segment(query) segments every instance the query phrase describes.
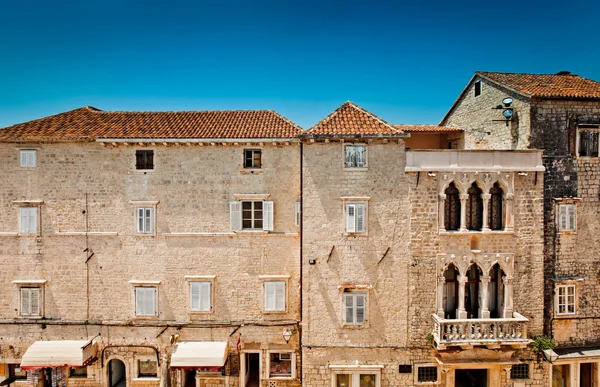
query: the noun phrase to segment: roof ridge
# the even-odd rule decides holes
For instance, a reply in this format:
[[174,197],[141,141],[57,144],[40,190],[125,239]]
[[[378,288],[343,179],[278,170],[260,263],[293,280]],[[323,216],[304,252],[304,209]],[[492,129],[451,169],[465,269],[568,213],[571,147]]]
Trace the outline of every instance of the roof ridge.
[[102,110],[98,109],[99,112],[106,113],[132,114],[149,113],[147,114],[160,113],[220,113],[243,112],[271,112],[278,113],[271,109],[248,109],[216,110],[170,110],[140,111],[122,111],[118,110],[110,111]]
[[585,78],[577,74],[570,73],[570,74],[545,73],[520,72],[508,72],[486,71],[475,71],[476,74],[500,74],[521,75],[540,75],[559,76],[563,77],[567,76],[571,76],[583,78]]
[[[77,108],[73,109],[63,112],[61,112],[38,118],[23,122],[20,122],[15,124],[0,128],[0,130],[7,129],[8,129],[15,126],[22,125],[27,123],[31,123],[46,119],[63,115],[77,111],[82,111],[86,110],[91,111],[89,108],[97,109],[90,106],[84,106]],[[102,110],[98,109],[96,110],[102,112]]]
[[395,128],[391,124],[377,116],[361,107],[357,105],[350,101],[348,101],[344,104],[348,104],[358,110],[366,114],[377,121],[393,130],[395,132],[399,134],[403,132],[399,131]]
[[280,113],[274,110],[270,109],[266,111],[269,111],[273,113],[278,116],[286,122],[294,126],[300,131],[304,131],[304,128],[292,121]]

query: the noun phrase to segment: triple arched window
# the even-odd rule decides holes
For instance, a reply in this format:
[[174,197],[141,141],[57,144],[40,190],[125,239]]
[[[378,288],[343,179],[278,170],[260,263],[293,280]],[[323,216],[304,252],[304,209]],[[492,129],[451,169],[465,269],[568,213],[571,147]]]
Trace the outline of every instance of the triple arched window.
[[[486,195],[481,187],[475,182],[471,184],[462,200],[459,188],[452,181],[445,190],[444,209],[444,227],[446,231],[453,231],[466,230],[471,231],[494,230],[505,230],[505,217],[504,192],[498,182],[494,183]],[[464,215],[464,224],[462,218]]]

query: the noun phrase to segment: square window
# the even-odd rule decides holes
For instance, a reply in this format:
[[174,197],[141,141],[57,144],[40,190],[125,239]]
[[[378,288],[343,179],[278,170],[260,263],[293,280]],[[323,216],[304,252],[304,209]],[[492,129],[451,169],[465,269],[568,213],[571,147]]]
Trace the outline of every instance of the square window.
[[430,383],[438,381],[438,368],[435,366],[418,366],[417,371],[417,382],[422,383]]
[[558,225],[559,231],[576,231],[576,204],[558,204]]
[[286,281],[264,281],[264,311],[271,312],[277,312],[286,311]]
[[211,293],[212,283],[209,281],[192,281],[189,283],[190,287],[190,311],[199,312],[210,312],[212,309],[212,300]]
[[20,167],[35,167],[36,165],[36,154],[37,150],[20,150]]
[[39,207],[37,206],[30,207],[19,207],[19,234],[39,234],[39,219],[38,221]]
[[257,169],[262,168],[262,151],[259,149],[245,149],[244,152],[244,168],[253,169]]
[[155,317],[157,314],[157,288],[153,286],[134,286],[135,300],[135,312],[136,316],[143,317]]
[[269,378],[289,378],[293,377],[293,360],[292,362],[293,353],[289,352],[270,352],[268,357],[269,361],[268,366],[269,374]]
[[345,168],[367,168],[366,149],[366,145],[344,145],[345,157]]
[[154,150],[136,150],[136,170],[154,170]]
[[476,97],[480,95],[481,95],[482,87],[482,82],[483,81],[479,80],[475,82],[474,87],[474,96]]
[[138,359],[137,367],[138,371],[137,377],[140,378],[157,377],[157,361],[152,359]]
[[581,128],[581,126],[578,130],[579,141],[578,148],[580,157],[598,157],[599,153],[599,130],[597,127],[593,128]]
[[350,371],[341,371],[334,374],[334,387],[375,387],[379,386],[380,371],[371,372],[367,371],[358,371],[354,372]]
[[137,222],[136,220],[137,227],[136,229],[138,234],[154,234],[154,215],[155,207],[136,207],[136,216]]
[[242,229],[263,229],[263,201],[242,201]]
[[530,379],[529,370],[529,364],[516,364],[511,366],[511,370],[510,375],[511,379]]
[[232,231],[247,230],[256,230],[273,231],[273,201],[257,201],[234,201],[230,202],[230,222]]
[[352,374],[336,374],[335,377],[335,387],[352,387]]
[[576,285],[572,284],[566,285],[557,285],[556,292],[556,306],[558,315],[567,315],[576,313]]
[[9,364],[9,377],[11,377],[15,379],[16,380],[22,380],[27,379],[27,372],[26,370],[21,368],[20,364]]
[[363,325],[365,322],[366,312],[366,308],[367,296],[365,292],[345,292],[343,295],[344,321],[344,324],[349,325]]
[[346,226],[345,228],[347,233],[362,233],[366,232],[366,217],[367,203],[345,203],[346,221]]
[[19,287],[20,297],[20,307],[19,312],[22,317],[42,317],[42,291],[40,287]]
[[87,378],[87,367],[70,367],[69,370],[69,375],[70,377],[81,378]]

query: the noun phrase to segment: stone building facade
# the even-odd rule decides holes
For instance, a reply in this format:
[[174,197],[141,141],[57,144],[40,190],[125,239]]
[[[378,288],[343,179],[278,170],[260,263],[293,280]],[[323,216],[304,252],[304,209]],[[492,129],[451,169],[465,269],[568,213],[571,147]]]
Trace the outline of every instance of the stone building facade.
[[[441,123],[465,130],[462,145],[465,149],[539,149],[544,151],[544,252],[545,268],[544,273],[545,333],[552,337],[557,346],[550,357],[554,364],[552,368],[553,386],[600,386],[600,312],[600,265],[596,255],[600,245],[598,237],[599,222],[598,133],[600,125],[600,83],[565,72],[551,75],[533,74],[476,73]],[[509,120],[503,119],[502,112],[507,108],[512,109],[513,115]],[[506,98],[513,99],[508,106],[502,102]]]
[[[303,386],[361,387],[438,385],[461,386],[473,379],[483,386],[547,385],[547,365],[538,362],[528,349],[529,339],[543,332],[543,195],[541,153],[536,151],[501,152],[441,151],[405,151],[408,133],[351,103],[347,103],[302,135],[302,200],[303,216],[302,235],[303,317],[302,330]],[[483,225],[476,229],[467,224],[466,208],[471,188],[478,186],[483,212],[471,218],[487,219],[489,215],[490,190],[499,184],[502,188],[501,229],[493,230]],[[446,195],[450,185],[457,188],[454,216],[460,216],[459,229],[447,231],[444,220],[445,204],[453,194]]]
[[[239,386],[251,381],[258,386],[299,386],[301,361],[298,330],[300,318],[300,240],[296,214],[300,197],[300,146],[296,138],[298,127],[272,111],[164,113],[113,113],[84,108],[4,129],[0,134],[0,156],[4,161],[0,173],[0,262],[0,380],[13,381],[13,385],[112,386],[142,387],[163,385],[182,386]],[[49,352],[37,346],[46,342],[54,343]]]

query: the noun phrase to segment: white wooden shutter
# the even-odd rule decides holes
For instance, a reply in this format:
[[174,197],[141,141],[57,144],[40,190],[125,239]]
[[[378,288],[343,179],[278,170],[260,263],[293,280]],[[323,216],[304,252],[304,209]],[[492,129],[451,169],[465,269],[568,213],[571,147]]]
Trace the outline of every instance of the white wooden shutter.
[[38,218],[38,208],[36,207],[30,207],[29,210],[29,232],[32,233],[37,233],[38,231],[38,223],[39,225]]
[[353,324],[354,322],[354,299],[351,294],[344,294],[344,298],[345,318],[345,323],[349,324]]
[[33,167],[36,165],[36,151],[29,151],[28,154],[28,166]]
[[143,233],[144,231],[144,209],[142,208],[137,208],[137,232],[139,233]]
[[147,315],[154,316],[156,315],[156,309],[155,311],[156,301],[156,288],[152,287],[147,287],[149,288],[145,288],[146,292],[146,296],[145,301],[146,301],[145,310],[147,313]]
[[25,151],[20,151],[20,166],[24,167],[27,166],[27,152]]
[[353,204],[347,204],[346,207],[346,232],[355,232],[355,220],[356,206]]
[[356,306],[356,318],[355,323],[358,324],[363,324],[365,319],[365,310],[366,304],[365,295],[363,294],[357,294],[356,296],[355,294]]
[[285,295],[286,291],[285,287],[286,283],[284,282],[276,282],[275,285],[275,309],[279,311],[281,311],[285,310]]
[[365,230],[365,205],[363,204],[357,204],[356,207],[356,232],[364,232]]
[[268,231],[273,231],[273,201],[264,201],[263,204],[263,230]]
[[30,315],[31,313],[31,293],[29,288],[22,288],[20,289],[21,297],[21,301],[20,314],[23,315]]
[[201,282],[200,284],[199,282],[200,288],[200,310],[205,311],[210,311],[211,309],[211,283],[209,282]]
[[40,288],[31,288],[27,290],[31,291],[30,292],[30,315],[39,316],[40,314]]
[[567,206],[565,205],[559,205],[559,230],[563,231],[568,229],[567,228]]
[[230,227],[232,231],[238,231],[242,229],[242,206],[240,201],[230,201]]
[[571,230],[576,230],[576,206],[573,204],[567,206],[568,224],[568,229]]
[[190,309],[193,310],[200,310],[200,291],[201,291],[199,282],[191,282],[190,285],[190,304],[191,302]]
[[135,290],[136,313],[136,315],[141,316],[145,315],[144,311],[145,301],[145,296],[144,289],[140,287],[136,287]]
[[264,307],[266,311],[271,311],[275,309],[275,283],[273,282],[265,282],[264,284],[265,298],[264,303],[265,303]]
[[20,228],[19,232],[22,233],[28,233],[29,219],[29,214],[26,207],[22,207],[20,209],[19,207],[20,223]]
[[295,205],[295,224],[296,226],[300,226],[301,220],[301,202],[296,202]]

